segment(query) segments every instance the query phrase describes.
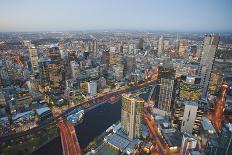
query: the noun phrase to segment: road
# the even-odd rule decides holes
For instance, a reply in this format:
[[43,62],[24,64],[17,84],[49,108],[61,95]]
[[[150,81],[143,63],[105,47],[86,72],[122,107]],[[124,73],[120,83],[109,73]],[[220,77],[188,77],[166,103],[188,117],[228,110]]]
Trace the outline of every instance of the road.
[[23,132],[17,133],[12,134],[0,137],[0,144],[13,140],[17,138],[23,137],[37,132],[51,125],[55,125],[58,119],[68,114],[75,109],[87,103],[87,102],[91,102],[100,98],[104,96],[105,97],[109,97],[117,95],[121,95],[123,93],[132,92],[138,90],[142,88],[144,88],[150,85],[152,85],[156,83],[156,81],[148,81],[144,83],[139,85],[133,86],[127,88],[115,90],[107,93],[105,94],[100,94],[97,96],[93,98],[88,99],[90,100],[85,100],[77,105],[74,106],[61,113],[61,114],[57,116],[52,119],[51,119],[39,126]]
[[154,141],[154,146],[158,146],[156,148],[156,153],[160,155],[178,155],[178,153],[176,153],[170,152],[168,145],[166,144],[164,140],[158,133],[158,127],[156,123],[149,113],[145,108],[144,110],[144,118],[145,122],[147,125]]
[[58,125],[59,126],[61,139],[63,151],[63,155],[80,155],[82,154],[81,151],[78,141],[75,131],[74,127],[73,126],[70,122],[66,121],[63,121],[63,120],[59,122]]

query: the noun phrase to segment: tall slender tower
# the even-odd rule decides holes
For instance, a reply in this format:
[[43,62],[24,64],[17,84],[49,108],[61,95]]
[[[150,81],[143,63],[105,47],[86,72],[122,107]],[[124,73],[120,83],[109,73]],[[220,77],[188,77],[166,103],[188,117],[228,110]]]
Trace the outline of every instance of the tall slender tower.
[[158,55],[157,53],[158,57],[161,57],[163,50],[164,46],[163,41],[163,36],[160,36],[158,44]]
[[38,56],[37,49],[33,46],[34,47],[30,47],[29,49],[29,53],[32,69],[32,70],[35,74],[35,72],[40,72],[38,71],[39,69],[38,60]]
[[129,94],[123,94],[122,96],[122,100],[121,117],[121,121],[122,127],[128,135],[130,139],[139,138],[141,135],[142,131],[143,113],[144,100],[133,95]]
[[201,56],[200,67],[200,71],[199,73],[201,77],[201,84],[203,85],[202,94],[201,98],[206,98],[207,96],[207,91],[210,79],[210,77],[212,69],[213,63],[214,63],[215,55],[219,42],[219,36],[217,35],[206,35],[204,39],[203,47]]
[[220,132],[221,130],[221,124],[223,115],[223,111],[225,106],[226,99],[227,89],[228,91],[228,86],[226,85],[222,85],[220,93],[217,99],[216,100],[214,108],[213,119],[213,123],[215,128],[217,132]]

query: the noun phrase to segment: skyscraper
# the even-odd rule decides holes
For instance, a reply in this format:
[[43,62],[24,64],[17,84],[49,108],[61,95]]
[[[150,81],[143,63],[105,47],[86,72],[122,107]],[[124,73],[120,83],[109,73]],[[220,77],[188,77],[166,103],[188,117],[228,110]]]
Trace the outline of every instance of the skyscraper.
[[130,139],[139,138],[141,135],[142,131],[143,113],[144,100],[133,95],[127,94],[123,94],[122,96],[122,100],[121,117],[121,121],[122,127],[124,130],[128,135]]
[[35,73],[39,71],[38,58],[38,56],[37,49],[33,46],[29,48],[29,52],[30,60],[32,68],[33,73]]
[[205,98],[207,97],[207,91],[210,79],[210,77],[212,69],[213,63],[214,63],[215,55],[219,42],[219,36],[215,35],[206,35],[204,39],[203,47],[201,57],[200,66],[200,70],[199,74],[201,77],[201,84],[203,85],[202,96],[200,97]]
[[160,36],[158,44],[158,55],[157,53],[158,57],[162,57],[161,56],[163,52],[164,45],[163,40],[163,36]]
[[172,110],[173,106],[173,102],[175,97],[175,91],[176,81],[173,77],[172,79],[170,78],[161,78],[160,87],[158,102],[158,109],[165,111],[166,115],[171,115]]

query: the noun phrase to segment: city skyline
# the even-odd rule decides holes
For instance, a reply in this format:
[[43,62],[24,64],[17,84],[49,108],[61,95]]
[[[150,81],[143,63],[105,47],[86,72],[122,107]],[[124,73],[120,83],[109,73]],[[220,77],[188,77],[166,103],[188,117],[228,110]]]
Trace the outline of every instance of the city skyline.
[[232,2],[228,0],[218,1],[219,0],[208,1],[210,0],[202,1],[186,1],[180,0],[170,1],[166,0],[150,1],[134,1],[130,0],[126,1],[121,0],[117,1],[112,0],[108,1],[104,0],[100,2],[86,0],[88,1],[60,1],[58,2],[53,0],[49,1],[31,1],[23,0],[19,2],[13,1],[8,1],[2,0],[0,8],[0,32],[21,32],[44,31],[71,31],[94,30],[133,30],[172,31],[222,32],[232,32],[232,22],[230,19]]

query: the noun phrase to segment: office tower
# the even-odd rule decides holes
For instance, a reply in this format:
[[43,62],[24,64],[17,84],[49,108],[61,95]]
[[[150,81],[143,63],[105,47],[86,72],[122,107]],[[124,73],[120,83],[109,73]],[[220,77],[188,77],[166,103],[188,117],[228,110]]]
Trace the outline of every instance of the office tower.
[[191,100],[195,101],[200,99],[201,95],[202,85],[200,83],[200,79],[199,77],[195,77],[185,76],[183,80],[183,75],[181,81],[180,79],[179,90],[179,99],[182,100]]
[[128,56],[125,58],[125,62],[124,69],[125,75],[128,74],[130,74],[135,70],[136,66],[136,60],[135,56]]
[[31,63],[33,73],[37,73],[39,70],[38,60],[38,56],[37,49],[33,46],[34,47],[30,47],[29,50],[30,61]]
[[143,50],[144,46],[144,41],[141,37],[138,44],[138,49]]
[[213,94],[214,95],[218,93],[221,85],[222,85],[223,79],[223,75],[222,71],[215,69],[214,69],[211,74],[210,80],[209,84],[208,91],[209,94]]
[[88,95],[93,96],[97,93],[97,81],[91,81],[89,82],[88,82],[87,86],[88,84]]
[[163,36],[160,36],[158,44],[158,54],[157,52],[158,57],[161,57],[163,53],[164,44],[163,43]]
[[116,47],[110,47],[109,58],[109,63],[110,65],[114,65],[118,64],[119,60],[119,56],[116,50]]
[[225,125],[222,129],[222,131],[218,138],[212,138],[207,141],[207,144],[205,148],[205,155],[231,155],[232,153],[232,124],[230,123],[226,124]]
[[191,150],[196,148],[197,146],[197,138],[193,136],[194,135],[188,133],[184,133],[183,135],[182,142],[181,146],[180,155],[188,155],[189,151],[191,151]]
[[80,73],[80,71],[79,64],[75,61],[71,61],[70,64],[71,70],[72,78],[77,78]]
[[113,77],[117,80],[122,80],[123,78],[123,65],[121,64],[117,64],[119,65],[113,65],[112,68],[112,73]]
[[95,40],[93,40],[93,44],[92,47],[93,45],[92,50],[92,56],[95,57],[97,56],[97,41]]
[[121,117],[121,124],[123,129],[128,135],[130,139],[138,138],[141,136],[142,128],[143,116],[143,112],[144,100],[133,95],[129,94],[123,94],[122,96],[122,100]]
[[197,45],[192,45],[190,48],[190,55],[194,60],[197,56]]
[[171,115],[172,110],[173,106],[173,102],[175,98],[175,95],[176,91],[175,93],[176,89],[175,91],[176,85],[176,80],[173,78],[161,78],[159,94],[158,101],[158,109],[163,110],[161,111],[165,111],[166,115]]
[[6,105],[6,102],[4,93],[1,91],[0,92],[0,106],[2,106]]
[[196,101],[192,101],[176,100],[175,103],[175,110],[173,114],[173,125],[180,129],[182,132],[186,132],[194,134],[197,134],[199,130],[199,128],[204,111],[203,107]]
[[196,102],[185,102],[184,111],[183,117],[182,119],[181,132],[185,132],[192,133],[194,124],[196,119],[198,107],[198,103]]
[[169,40],[164,40],[163,43],[163,48],[164,50],[168,50],[170,46],[169,45]]
[[102,53],[102,62],[104,65],[105,63],[108,68],[110,62],[110,60],[109,62],[110,58],[109,50],[104,50]]
[[200,97],[205,98],[207,97],[207,91],[210,79],[210,77],[212,69],[213,63],[214,63],[215,55],[218,45],[219,41],[219,36],[215,35],[206,35],[204,39],[203,47],[201,57],[200,66],[200,70],[199,74],[201,77],[201,84],[203,85],[202,96]]
[[51,89],[62,90],[65,88],[65,72],[64,65],[59,61],[52,61],[47,65],[48,69],[49,81],[49,85]]
[[228,86],[226,85],[222,85],[219,96],[217,97],[214,108],[213,117],[213,121],[212,119],[215,128],[218,133],[220,133],[222,124],[223,113],[224,111],[226,99],[227,92],[228,90]]
[[54,44],[52,44],[49,49],[49,56],[53,62],[55,60],[60,60],[61,58],[61,54],[59,48]]
[[187,44],[187,40],[180,40],[179,45],[179,47],[178,54],[180,58],[184,58],[185,56]]

